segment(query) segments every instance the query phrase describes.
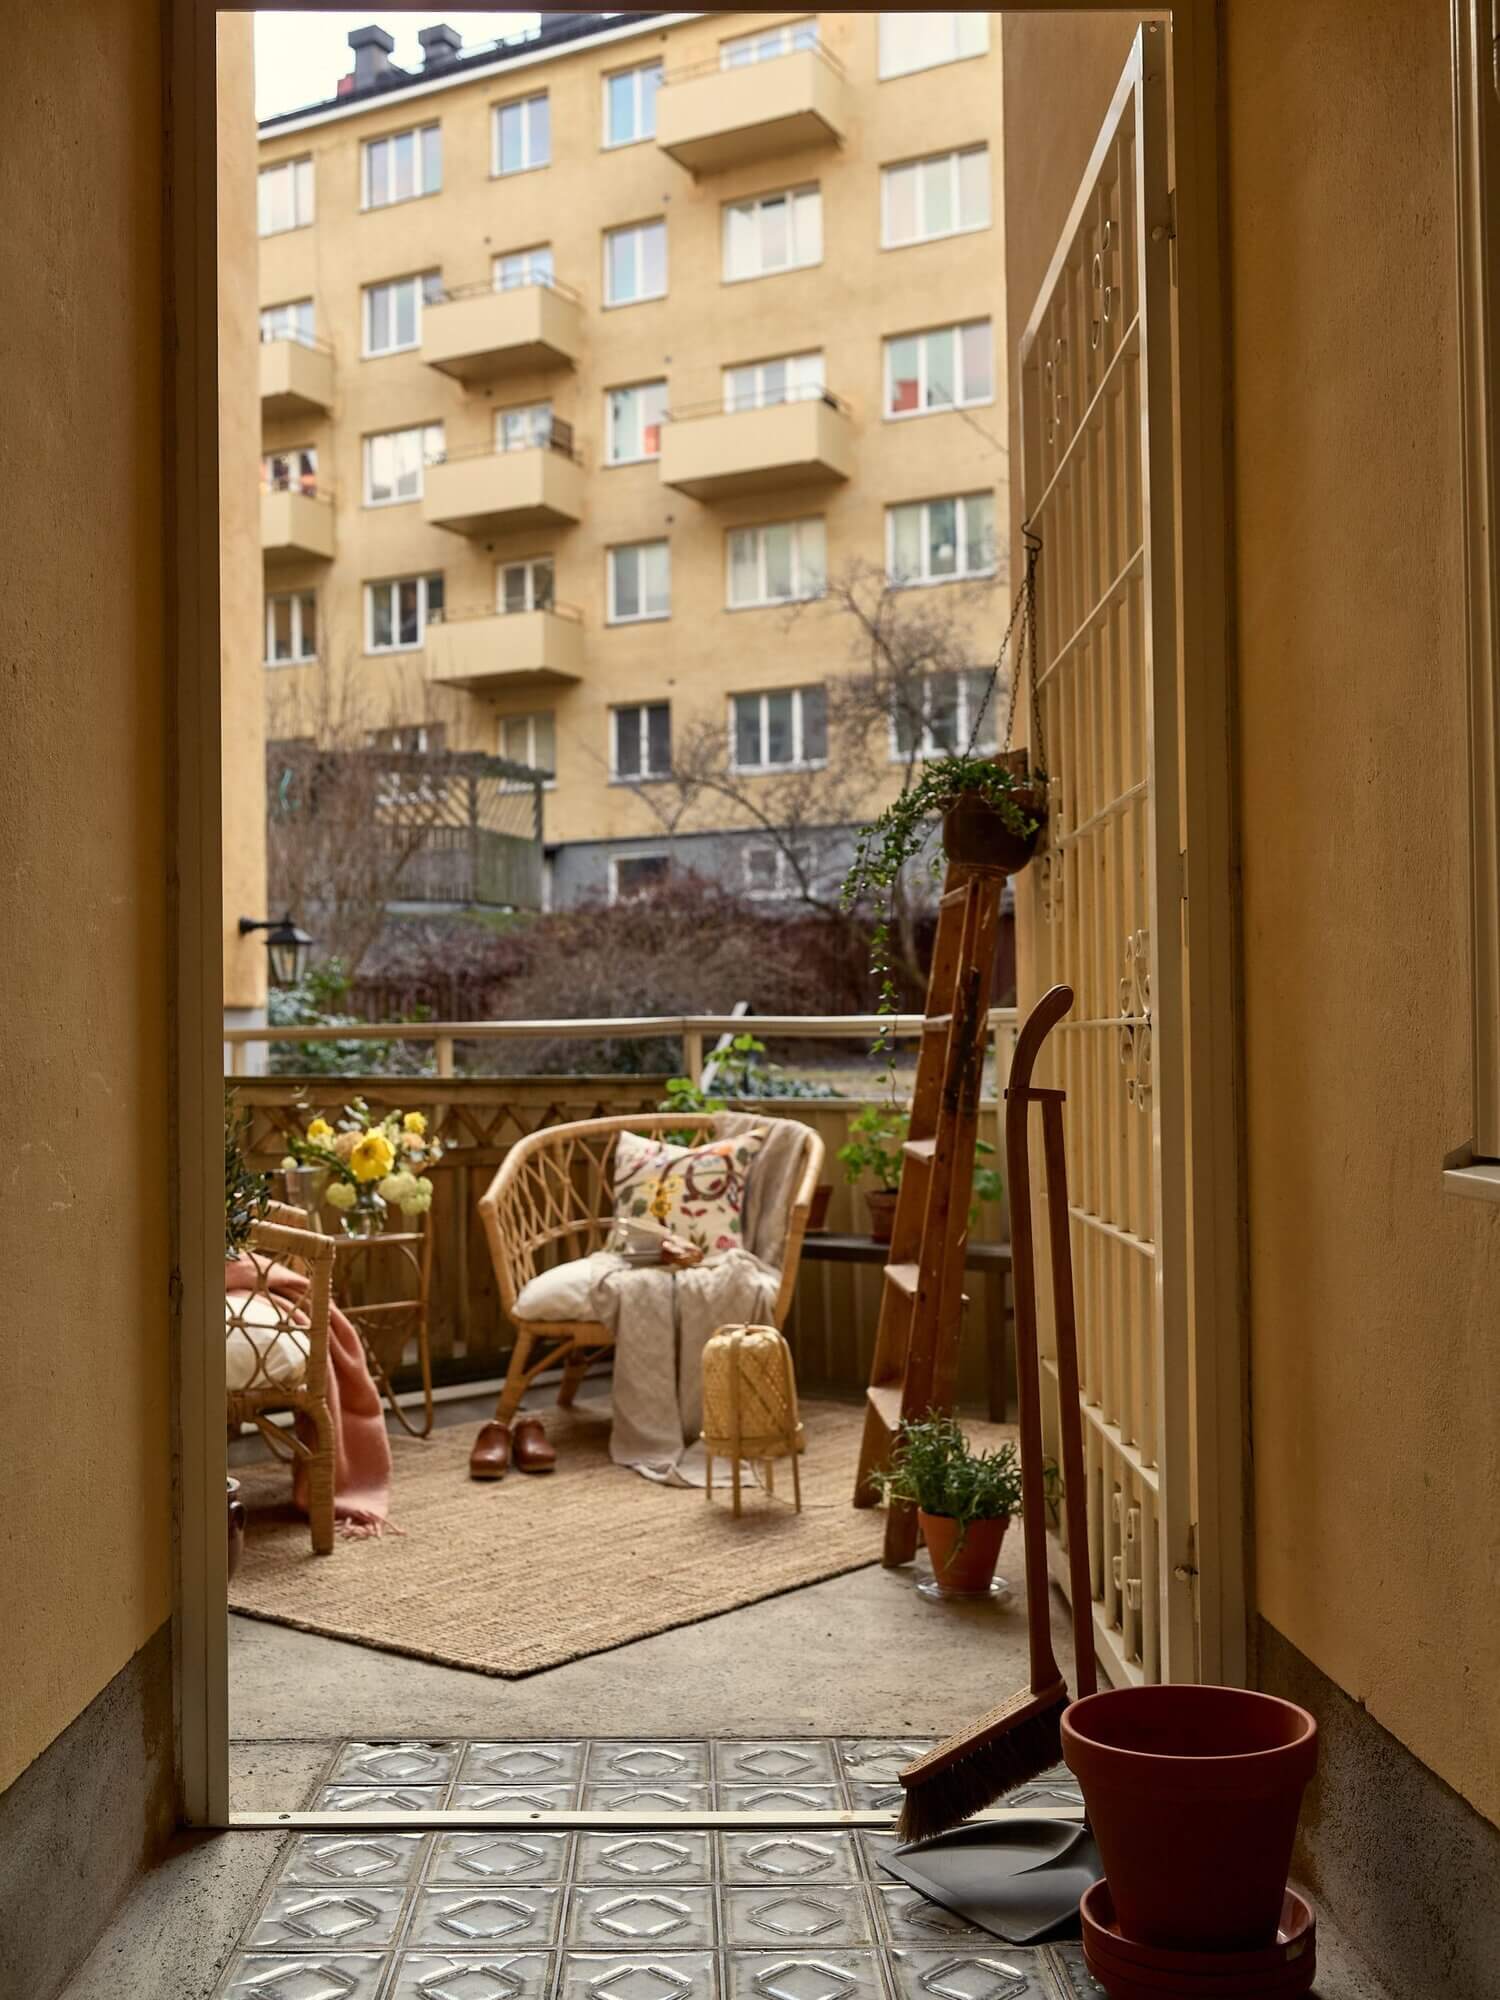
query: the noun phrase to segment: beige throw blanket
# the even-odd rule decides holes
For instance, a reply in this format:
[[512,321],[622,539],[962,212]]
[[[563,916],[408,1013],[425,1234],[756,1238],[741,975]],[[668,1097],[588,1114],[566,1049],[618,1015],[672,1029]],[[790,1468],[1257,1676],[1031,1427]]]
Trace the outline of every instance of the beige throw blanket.
[[516,1317],[537,1320],[577,1318],[600,1321],[615,1333],[610,1454],[614,1461],[667,1484],[704,1485],[704,1455],[698,1442],[702,1416],[702,1352],[708,1340],[723,1324],[768,1323],[779,1290],[787,1225],[802,1154],[804,1127],[789,1120],[726,1112],[716,1122],[719,1137],[762,1127],[768,1136],[749,1173],[744,1248],[711,1255],[698,1265],[680,1270],[632,1266],[616,1253],[604,1251],[558,1266],[529,1283],[516,1302]]

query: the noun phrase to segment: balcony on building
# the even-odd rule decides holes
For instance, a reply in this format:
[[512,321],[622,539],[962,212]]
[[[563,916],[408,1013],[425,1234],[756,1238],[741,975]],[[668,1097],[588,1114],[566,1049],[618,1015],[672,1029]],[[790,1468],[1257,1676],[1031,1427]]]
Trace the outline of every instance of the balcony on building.
[[427,680],[484,695],[566,685],[580,680],[585,662],[582,615],[575,607],[555,603],[542,608],[504,613],[492,610],[473,612],[446,612],[441,622],[429,623],[426,635]]
[[273,418],[302,416],[332,412],[334,392],[334,356],[329,344],[310,335],[291,333],[262,338],[260,350],[260,391],[263,416]]
[[821,387],[794,399],[727,411],[721,402],[673,410],[663,428],[660,464],[661,482],[701,500],[717,500],[768,491],[840,482],[851,476],[852,426],[846,404]]
[[261,538],[264,561],[268,566],[313,560],[331,560],[335,552],[335,515],[332,492],[309,481],[287,481],[261,485]]
[[840,143],[848,128],[844,70],[825,49],[800,46],[744,65],[722,66],[716,61],[667,72],[656,103],[657,141],[661,149],[693,174],[712,173],[816,146]]
[[550,278],[536,277],[508,288],[486,283],[450,289],[438,301],[423,308],[421,358],[432,367],[466,384],[480,384],[514,374],[542,372],[576,366],[581,344],[582,310],[578,293]]
[[535,527],[577,524],[583,510],[583,473],[569,425],[554,420],[548,441],[509,449],[489,447],[449,454],[426,469],[423,514],[427,523],[483,540]]

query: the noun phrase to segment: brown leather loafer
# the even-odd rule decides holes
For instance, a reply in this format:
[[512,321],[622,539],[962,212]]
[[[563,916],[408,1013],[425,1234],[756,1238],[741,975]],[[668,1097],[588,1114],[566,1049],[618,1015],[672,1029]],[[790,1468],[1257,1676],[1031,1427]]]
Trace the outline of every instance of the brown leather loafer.
[[489,1421],[480,1429],[470,1454],[469,1465],[470,1478],[477,1480],[499,1480],[504,1478],[512,1463],[512,1433],[508,1426],[497,1421]]
[[514,1463],[519,1472],[531,1474],[550,1473],[555,1469],[557,1457],[555,1448],[548,1442],[542,1420],[533,1417],[524,1419],[516,1425],[512,1440]]

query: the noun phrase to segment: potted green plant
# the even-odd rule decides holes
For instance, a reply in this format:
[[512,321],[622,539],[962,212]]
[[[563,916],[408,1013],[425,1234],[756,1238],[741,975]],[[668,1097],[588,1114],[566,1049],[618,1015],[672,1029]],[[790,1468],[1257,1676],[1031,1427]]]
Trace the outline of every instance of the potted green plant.
[[[868,1104],[849,1124],[850,1139],[836,1153],[851,1187],[867,1176],[876,1184],[864,1193],[870,1216],[872,1241],[890,1242],[909,1124],[909,1113],[891,1104]],[[995,1150],[988,1141],[976,1142],[970,1220],[977,1219],[979,1204],[998,1200],[1004,1189],[999,1171],[985,1163]]]
[[875,1477],[884,1501],[914,1505],[940,1593],[946,1596],[975,1596],[989,1593],[1007,1524],[1021,1506],[1020,1467],[1015,1445],[1005,1441],[994,1451],[973,1451],[957,1419],[934,1414],[901,1424],[887,1472]]

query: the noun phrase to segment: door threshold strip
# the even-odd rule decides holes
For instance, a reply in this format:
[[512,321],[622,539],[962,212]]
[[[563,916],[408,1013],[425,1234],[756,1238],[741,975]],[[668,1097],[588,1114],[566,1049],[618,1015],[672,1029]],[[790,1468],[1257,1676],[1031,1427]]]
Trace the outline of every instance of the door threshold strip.
[[[650,1813],[606,1810],[490,1811],[467,1809],[372,1811],[337,1811],[326,1809],[273,1812],[230,1811],[228,1825],[232,1830],[360,1831],[541,1831],[613,1833],[704,1830],[741,1831],[826,1831],[846,1829],[894,1833],[897,1817],[885,1809],[770,1812],[715,1810]],[[972,1821],[1002,1821],[1018,1814],[1081,1823],[1084,1811],[1078,1805],[996,1807],[972,1816]]]

